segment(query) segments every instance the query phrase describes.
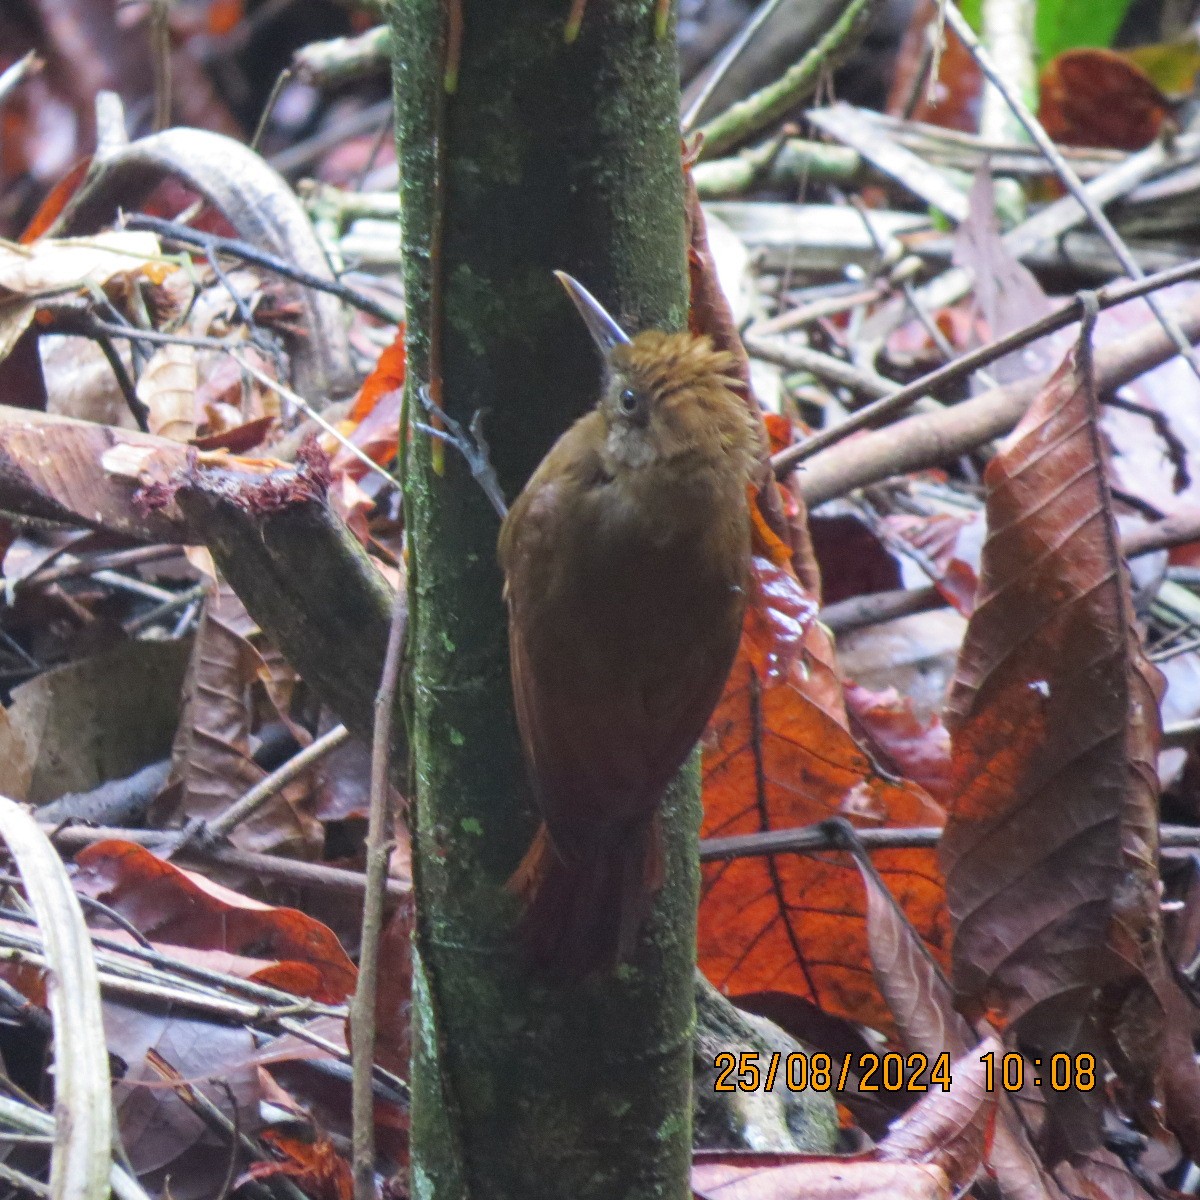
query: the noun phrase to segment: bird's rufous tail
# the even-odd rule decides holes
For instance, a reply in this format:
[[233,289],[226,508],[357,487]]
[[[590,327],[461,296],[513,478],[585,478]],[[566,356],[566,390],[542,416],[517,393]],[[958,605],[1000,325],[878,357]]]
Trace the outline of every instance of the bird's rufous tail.
[[541,824],[528,851],[506,886],[524,902],[525,908],[517,932],[529,963],[554,978],[575,981],[599,969],[609,970],[630,956],[654,895],[663,882],[663,854],[660,818],[656,813],[652,819],[627,828],[619,839],[584,848],[577,856],[566,855],[554,842],[545,823]]

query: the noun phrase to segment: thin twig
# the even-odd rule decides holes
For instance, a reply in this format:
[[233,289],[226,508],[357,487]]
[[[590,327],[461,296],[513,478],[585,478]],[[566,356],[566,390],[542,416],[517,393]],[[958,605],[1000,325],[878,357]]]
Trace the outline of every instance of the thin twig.
[[228,837],[233,830],[252,816],[293,780],[350,738],[349,732],[344,725],[337,725],[307,746],[260,781],[233,804],[211,822],[197,822],[188,828],[167,856],[172,857],[198,841],[218,842]]
[[382,938],[388,863],[393,842],[392,790],[389,781],[393,721],[407,614],[406,589],[397,588],[385,658],[375,703],[371,769],[370,807],[366,851],[366,889],[364,899],[358,978],[350,1009],[352,1056],[352,1160],[355,1200],[375,1200],[375,1149],[372,1074],[376,1037],[375,1011],[379,954]]
[[[945,5],[945,19],[972,55],[980,69],[1001,95],[1023,128],[1053,166],[1062,184],[1082,208],[1110,248],[1127,275],[1134,280],[1145,279],[1145,273],[1101,208],[1094,201],[1071,166],[1062,155],[1041,124],[1011,87],[956,6],[948,1]],[[1153,296],[1147,295],[1147,304],[1199,379],[1200,359],[1178,325]]]
[[172,88],[170,11],[170,0],[152,0],[150,8],[149,27],[154,83],[154,112],[152,130],[156,133],[169,128],[171,124]]
[[259,118],[249,145],[252,150],[258,151],[280,94],[287,83],[292,78],[293,68],[289,66],[282,69],[275,80]]
[[[749,834],[703,839],[700,843],[700,861],[705,862],[788,853],[810,853],[844,848],[839,832],[830,829],[830,821],[788,829],[768,830]],[[879,829],[855,829],[856,838],[864,848],[875,851],[934,848],[940,843],[943,830],[937,827],[903,827]],[[1162,825],[1159,831],[1159,846],[1165,848],[1200,847],[1200,826]]]
[[[1083,312],[1083,302],[1076,295],[1059,309],[1002,338],[968,352],[856,412],[842,422],[774,455],[771,461],[777,476],[782,477],[797,464],[841,441],[853,433],[899,414],[923,396],[964,379],[979,368],[1079,320]],[[1107,309],[1165,287],[1200,276],[1200,259],[1138,279],[1105,285],[1094,293],[1100,309]]]
[[115,570],[180,556],[183,552],[178,544],[165,544],[141,546],[99,554],[86,558],[74,558],[68,562],[57,562],[52,565],[45,566],[14,582],[18,589],[42,586],[62,579],[90,575],[100,570]]
[[869,397],[887,397],[894,394],[894,382],[875,372],[866,370],[829,354],[804,346],[793,345],[784,341],[763,338],[748,331],[742,336],[746,350],[752,357],[779,365],[790,371],[805,371],[829,383]]
[[99,331],[94,339],[109,364],[127,407],[141,432],[149,432],[149,422],[150,409],[137,395],[135,386],[112,341],[111,335]]
[[208,584],[200,583],[178,594],[171,599],[138,616],[131,619],[124,624],[123,628],[126,634],[133,636],[179,609],[191,606],[206,594]]
[[341,282],[316,275],[241,240],[204,233],[181,224],[144,214],[132,214],[127,217],[124,224],[127,229],[154,232],[167,239],[203,250],[208,255],[215,253],[225,254],[272,272],[307,287],[333,295],[354,307],[390,325],[398,324],[403,318],[402,313],[381,304],[370,296]]
[[[365,876],[360,872],[323,864],[295,860],[222,846],[208,847],[198,843],[179,856],[190,863],[214,865],[243,870],[260,877],[284,880],[298,886],[313,887],[360,896],[365,888]],[[71,826],[60,829],[47,827],[57,845],[69,850],[111,839],[128,841],[154,849],[168,847],[177,834],[171,831],[130,829],[115,827],[93,827]],[[396,898],[404,897],[408,890],[398,881],[390,881],[389,894]]]
[[318,412],[310,403],[290,388],[260,370],[239,354],[231,352],[231,357],[248,373],[253,376],[261,383],[292,403],[374,473],[384,480],[390,487],[397,487],[397,481],[392,475],[372,459]]

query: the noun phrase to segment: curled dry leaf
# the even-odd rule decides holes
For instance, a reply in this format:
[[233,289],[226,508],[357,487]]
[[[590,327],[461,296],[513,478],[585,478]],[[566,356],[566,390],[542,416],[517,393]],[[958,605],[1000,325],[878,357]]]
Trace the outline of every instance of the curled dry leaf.
[[18,297],[26,299],[42,299],[90,285],[102,285],[118,274],[142,269],[147,261],[157,259],[160,254],[157,236],[151,233],[124,231],[107,231],[84,238],[44,239],[24,248],[0,244],[0,302]]
[[160,347],[150,356],[138,379],[136,394],[148,411],[147,422],[151,433],[176,441],[191,441],[197,434],[195,400],[198,381],[195,346],[170,344]]
[[48,239],[23,247],[12,244],[0,244],[0,360],[6,358],[35,317],[38,301],[93,286],[100,286],[122,273],[141,270],[147,260],[159,256],[158,240],[154,234],[110,230],[88,238]]
[[989,1086],[983,1058],[1003,1050],[998,1040],[989,1038],[953,1062],[950,1069],[951,1084],[948,1090],[933,1087],[897,1122],[875,1152],[879,1161],[928,1163],[938,1166],[948,1177],[955,1196],[961,1195],[973,1182],[982,1164],[991,1141],[997,1106],[997,1092]]
[[[907,1051],[924,1053],[932,1064],[943,1054],[960,1061],[973,1056],[977,1064],[984,1049],[975,1046],[979,1038],[972,1027],[955,1008],[949,982],[895,899],[887,891],[880,877],[860,857],[856,857],[867,896],[870,958],[878,985],[893,1015],[901,1044]],[[1005,1200],[1063,1200],[1063,1193],[1041,1164],[1015,1108],[1012,1097],[1000,1094],[987,1162]],[[958,1079],[957,1064],[950,1078]]]
[[[1143,1116],[1153,1094],[1163,1022],[1154,990],[1162,962],[1157,869],[1157,754],[1161,677],[1141,652],[1106,479],[1087,349],[1067,358],[986,472],[989,535],[983,550],[979,598],[966,634],[947,708],[952,745],[951,813],[940,849],[954,929],[953,976],[958,1002],[977,1015],[986,1012],[1035,1055],[1103,1053],[1105,1048]],[[1098,1091],[1046,1092],[1063,1147],[1085,1152],[1099,1138]]]
[[[938,805],[918,786],[882,774],[849,734],[830,638],[814,617],[814,604],[787,568],[755,559],[756,586],[735,665],[704,742],[704,837],[795,827],[843,814],[860,826],[940,825],[944,817]],[[839,855],[786,855],[713,862],[704,867],[699,933],[700,965],[715,985],[731,994],[780,990],[801,995],[830,1012],[890,1030],[891,1018],[872,978],[867,953],[864,900],[851,866]],[[932,850],[895,850],[879,854],[878,863],[929,943],[943,949],[948,941],[942,892]]]

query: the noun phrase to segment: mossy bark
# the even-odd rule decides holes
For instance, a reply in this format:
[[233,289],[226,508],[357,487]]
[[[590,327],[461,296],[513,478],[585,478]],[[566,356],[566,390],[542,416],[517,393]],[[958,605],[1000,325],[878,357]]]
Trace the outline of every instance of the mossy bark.
[[[576,986],[550,986],[531,977],[512,945],[517,906],[503,887],[533,834],[534,821],[512,712],[501,579],[495,562],[497,518],[454,451],[437,471],[427,436],[415,435],[408,473],[411,596],[407,680],[411,723],[417,905],[412,1193],[417,1197],[683,1197],[688,1194],[698,779],[694,763],[684,771],[667,798],[668,877],[632,963]],[[687,315],[675,39],[654,37],[653,0],[592,0],[578,41],[563,41],[568,0],[463,0],[464,37],[455,93],[445,92],[444,5],[440,0],[395,0],[392,5],[411,388],[427,382],[440,362],[444,408],[465,423],[482,408],[495,466],[510,499],[555,438],[599,393],[599,363],[581,324],[550,273],[557,267],[575,274],[629,327],[681,327]]]

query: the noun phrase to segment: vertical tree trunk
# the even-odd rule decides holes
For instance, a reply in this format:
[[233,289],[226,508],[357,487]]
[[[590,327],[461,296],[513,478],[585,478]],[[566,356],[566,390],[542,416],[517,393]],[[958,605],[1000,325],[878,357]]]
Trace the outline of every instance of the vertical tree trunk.
[[[494,560],[498,520],[454,450],[435,471],[427,435],[416,434],[407,488],[411,557],[408,687],[414,768],[415,870],[419,911],[415,998],[413,1182],[416,1197],[683,1197],[688,1194],[698,779],[693,764],[675,784],[667,801],[668,877],[633,964],[576,986],[548,987],[530,978],[511,944],[517,905],[502,888],[535,829],[512,713],[501,580]],[[569,0],[463,0],[463,40],[456,92],[443,90],[448,0],[392,0],[411,390],[441,373],[443,406],[465,424],[480,408],[504,490],[510,500],[556,436],[597,398],[600,366],[585,331],[550,272],[559,267],[577,276],[629,327],[681,327],[687,313],[675,37],[654,38],[653,0],[592,0],[577,42],[563,41]]]

